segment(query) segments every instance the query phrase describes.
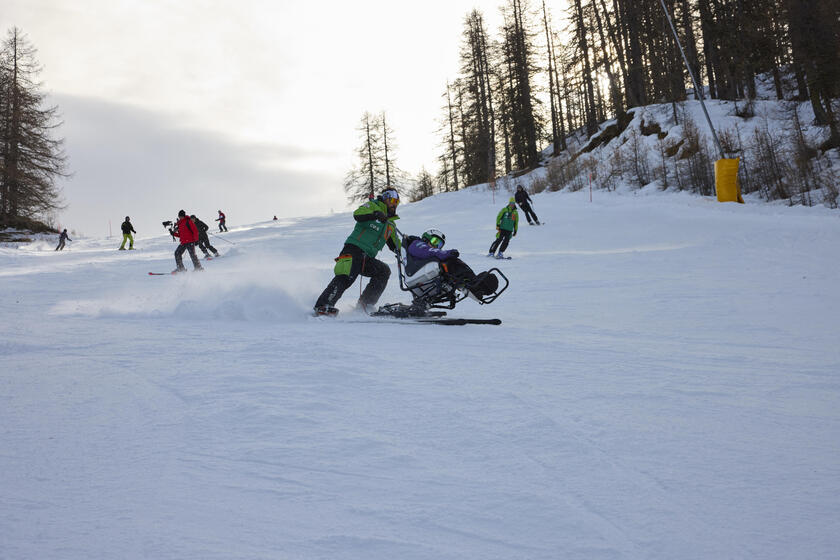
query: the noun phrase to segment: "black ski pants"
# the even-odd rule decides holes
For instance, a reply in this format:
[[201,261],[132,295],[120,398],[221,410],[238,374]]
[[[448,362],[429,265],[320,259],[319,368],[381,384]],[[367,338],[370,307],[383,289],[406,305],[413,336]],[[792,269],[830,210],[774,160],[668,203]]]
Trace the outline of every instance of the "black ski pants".
[[520,205],[520,207],[525,214],[528,223],[536,222],[539,223],[539,221],[536,215],[528,202],[525,203]]
[[467,286],[475,279],[476,275],[472,269],[472,268],[459,258],[451,258],[444,262],[448,273],[458,286]]
[[345,244],[337,260],[348,257],[352,259],[348,274],[337,274],[318,298],[315,305],[316,308],[324,306],[334,307],[343,294],[355,281],[359,275],[370,278],[369,282],[359,298],[359,302],[366,307],[373,307],[378,301],[387,284],[391,271],[389,266],[382,262],[365,254],[360,247],[350,244]]
[[501,254],[506,250],[510,241],[513,232],[506,230],[500,230],[497,238],[493,242],[489,250],[489,253],[495,253],[497,248]]
[[195,242],[189,242],[191,243],[180,244],[174,253],[177,267],[180,271],[185,269],[182,258],[184,251],[188,251],[195,270],[202,269],[202,268],[195,251]]
[[208,249],[213,252],[214,255],[219,255],[218,251],[210,244],[208,234],[205,232],[201,232],[199,235],[198,247],[206,257],[209,254]]

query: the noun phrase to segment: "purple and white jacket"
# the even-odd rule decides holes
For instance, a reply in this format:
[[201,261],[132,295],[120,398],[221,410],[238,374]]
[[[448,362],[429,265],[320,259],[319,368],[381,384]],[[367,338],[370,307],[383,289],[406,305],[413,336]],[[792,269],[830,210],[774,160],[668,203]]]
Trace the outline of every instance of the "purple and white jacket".
[[417,259],[435,259],[439,261],[445,261],[453,257],[454,250],[444,250],[433,247],[423,240],[421,239],[416,239],[410,243],[407,250],[410,255]]

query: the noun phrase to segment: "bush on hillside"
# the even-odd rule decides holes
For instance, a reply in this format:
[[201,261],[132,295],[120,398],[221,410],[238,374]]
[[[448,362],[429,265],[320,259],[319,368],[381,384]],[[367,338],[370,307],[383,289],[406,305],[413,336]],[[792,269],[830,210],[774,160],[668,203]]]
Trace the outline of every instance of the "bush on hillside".
[[597,166],[597,159],[590,156],[578,155],[574,157],[564,159],[562,156],[551,160],[547,167],[546,178],[549,191],[557,191],[565,189],[574,192],[582,189],[587,186],[589,173],[595,173]]
[[0,229],[10,229],[21,230],[36,233],[59,233],[55,228],[40,221],[31,218],[20,216],[5,216],[0,219]]

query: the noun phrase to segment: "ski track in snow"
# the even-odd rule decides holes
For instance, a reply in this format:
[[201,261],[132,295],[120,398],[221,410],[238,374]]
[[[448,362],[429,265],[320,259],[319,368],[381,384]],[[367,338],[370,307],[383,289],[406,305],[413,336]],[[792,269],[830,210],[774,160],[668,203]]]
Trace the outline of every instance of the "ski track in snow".
[[[511,279],[508,291],[489,307],[465,300],[450,316],[503,319],[502,326],[448,326],[358,322],[358,282],[343,295],[338,319],[311,318],[312,303],[332,276],[333,260],[353,225],[349,213],[232,228],[216,246],[225,258],[202,262],[206,272],[150,278],[146,272],[172,270],[174,245],[168,236],[136,238],[137,252],[117,252],[115,239],[75,239],[59,254],[45,241],[0,251],[0,558],[86,559],[105,558],[591,559],[832,558],[840,544],[840,349],[837,344],[840,225],[835,211],[758,204],[736,205],[652,190],[617,193],[547,193],[533,197],[543,227],[522,227],[508,250],[510,262],[484,258],[504,197],[473,189],[401,206],[398,225],[405,234],[438,227],[477,271],[496,265]],[[382,252],[394,272],[380,304],[409,300],[397,287],[394,259]]]

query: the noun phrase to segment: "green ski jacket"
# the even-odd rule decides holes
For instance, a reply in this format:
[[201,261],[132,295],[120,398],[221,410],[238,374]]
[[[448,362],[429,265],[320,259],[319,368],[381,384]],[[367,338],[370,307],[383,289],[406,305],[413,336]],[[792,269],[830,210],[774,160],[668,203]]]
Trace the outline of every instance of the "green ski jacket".
[[360,248],[370,257],[375,257],[390,239],[395,250],[399,250],[400,244],[393,221],[399,218],[395,215],[388,217],[387,222],[383,223],[375,219],[373,215],[377,211],[387,215],[388,211],[386,204],[380,200],[376,199],[367,202],[358,208],[353,215],[357,222],[352,234],[346,239],[346,243],[354,245]]
[[508,204],[497,214],[496,226],[502,230],[511,231],[515,234],[518,228],[518,212],[514,207],[512,210]]

